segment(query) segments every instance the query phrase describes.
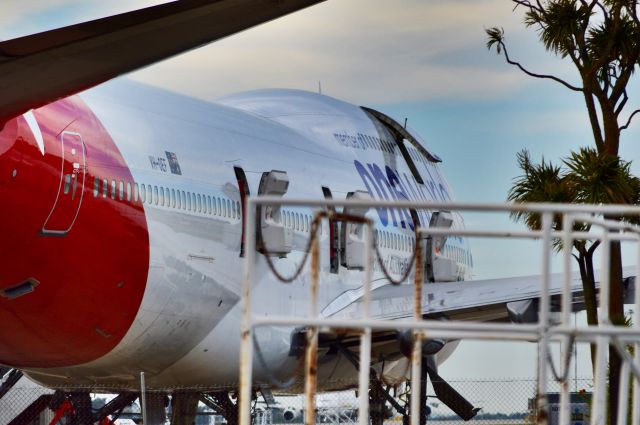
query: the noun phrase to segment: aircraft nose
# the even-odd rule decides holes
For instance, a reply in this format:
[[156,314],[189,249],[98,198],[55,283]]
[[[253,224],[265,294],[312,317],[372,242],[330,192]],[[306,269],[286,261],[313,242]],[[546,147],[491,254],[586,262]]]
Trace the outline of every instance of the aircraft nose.
[[[106,132],[77,98],[61,101],[12,120],[0,128],[0,364],[21,368],[56,368],[86,363],[104,356],[120,342],[134,321],[145,291],[149,259],[149,238],[143,206],[121,196],[98,197],[93,185],[109,177],[114,181],[108,187],[116,187],[116,180],[134,182],[125,162]],[[89,152],[105,161],[112,161],[108,166],[91,168]],[[86,112],[87,116],[69,118],[69,110]],[[76,178],[76,184],[64,186],[69,174]],[[118,169],[122,175],[108,175]]]
[[60,153],[55,151],[55,144],[51,144],[46,156],[38,143],[30,124],[22,116],[6,123],[0,132],[0,251],[0,364],[17,367],[60,366],[76,363],[87,359],[85,347],[91,347],[90,341],[78,335],[74,325],[89,318],[77,316],[72,304],[76,302],[71,277],[76,270],[69,266],[69,259],[59,237],[45,237],[42,233],[43,226],[54,205],[60,184]]
[[[43,131],[52,139],[46,154],[38,142],[33,127],[24,116],[7,122],[0,132],[0,261],[0,364],[16,367],[58,367],[87,361],[106,351],[105,345],[113,345],[106,337],[96,336],[89,311],[100,310],[99,299],[88,300],[85,292],[94,288],[91,281],[79,288],[73,277],[83,270],[78,268],[85,259],[79,250],[70,247],[78,241],[58,235],[43,235],[43,227],[57,201],[61,180],[60,173],[61,153],[57,145],[56,132],[47,131],[46,122]],[[85,326],[84,333],[79,331],[80,326]]]
[[17,365],[20,356],[29,359],[35,329],[42,328],[42,313],[46,305],[43,300],[32,296],[37,293],[40,282],[39,272],[41,265],[46,264],[47,259],[42,257],[35,246],[39,237],[39,230],[46,215],[46,203],[51,202],[51,198],[46,193],[50,188],[52,180],[42,173],[47,168],[43,161],[43,156],[31,133],[23,131],[21,117],[9,121],[0,126],[0,232],[2,236],[0,246],[0,363],[12,365]]

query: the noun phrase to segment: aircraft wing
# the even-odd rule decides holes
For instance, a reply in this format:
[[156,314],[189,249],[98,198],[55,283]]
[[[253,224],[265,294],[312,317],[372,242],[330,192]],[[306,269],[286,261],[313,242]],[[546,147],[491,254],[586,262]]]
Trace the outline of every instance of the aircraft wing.
[[[540,275],[459,282],[428,283],[423,286],[422,311],[423,317],[432,318],[445,317],[450,320],[497,321],[512,321],[518,323],[535,323],[538,319],[538,302],[541,286]],[[394,286],[385,281],[376,281],[372,286],[370,310],[373,319],[407,319],[413,317],[414,295],[414,284]],[[454,412],[466,421],[474,417],[479,410],[442,377],[438,373],[437,361],[433,358],[427,360],[426,369],[437,397]],[[363,289],[344,292],[323,309],[321,316],[344,319],[362,319]],[[319,347],[329,350],[336,347],[349,358],[354,359],[359,351],[359,332],[340,330],[336,332],[329,331],[320,334]],[[372,346],[377,354],[372,363],[378,363],[382,357],[391,361],[400,357],[402,335],[392,330],[372,331]],[[551,274],[550,279],[551,311],[559,311],[563,279],[563,274]],[[577,274],[572,277],[572,305],[574,312],[584,308],[581,280]],[[634,269],[624,269],[625,302],[633,302],[635,287]],[[299,329],[298,341],[303,341],[303,329]]]
[[[423,286],[422,312],[424,316],[444,315],[453,320],[496,321],[509,320],[509,309],[512,315],[523,307],[521,302],[538,299],[540,295],[540,275],[458,282],[428,283]],[[371,297],[371,314],[374,319],[399,319],[412,317],[414,301],[414,286],[408,284],[396,286],[381,282],[374,282]],[[362,318],[362,289],[356,289],[342,294],[322,310],[323,317],[342,318]],[[552,296],[552,309],[559,304],[559,298],[562,291],[562,274],[550,274],[550,292]],[[573,306],[575,311],[583,307],[582,293],[582,284],[577,274],[572,277]],[[633,269],[624,269],[625,299],[633,299]]]
[[0,123],[30,110],[96,85],[118,76],[257,25],[320,2],[325,0],[180,0],[173,2],[74,25],[6,41],[0,43]]

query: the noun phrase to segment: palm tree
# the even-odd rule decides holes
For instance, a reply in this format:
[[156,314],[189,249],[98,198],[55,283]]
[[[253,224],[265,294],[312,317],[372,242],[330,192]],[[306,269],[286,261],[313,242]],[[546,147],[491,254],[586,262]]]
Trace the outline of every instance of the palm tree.
[[[526,149],[517,154],[517,162],[523,174],[517,177],[508,195],[508,200],[516,202],[544,202],[602,204],[637,204],[640,198],[640,180],[630,173],[630,162],[623,161],[615,155],[599,154],[595,149],[581,148],[563,160],[563,166],[556,166],[542,159],[539,164],[532,163],[529,153]],[[579,266],[585,301],[588,325],[598,325],[593,256],[600,242],[588,240],[573,240],[573,255]],[[517,212],[511,215],[517,221],[523,221],[529,228],[537,230],[541,228],[540,214]],[[554,230],[562,230],[562,217],[554,216],[552,225]],[[590,226],[582,223],[574,223],[574,230],[589,231]],[[595,366],[595,347],[591,345],[592,366]],[[557,240],[553,243],[558,250],[562,248],[561,241]],[[625,318],[612,318],[613,323]],[[606,217],[619,220],[623,217]]]

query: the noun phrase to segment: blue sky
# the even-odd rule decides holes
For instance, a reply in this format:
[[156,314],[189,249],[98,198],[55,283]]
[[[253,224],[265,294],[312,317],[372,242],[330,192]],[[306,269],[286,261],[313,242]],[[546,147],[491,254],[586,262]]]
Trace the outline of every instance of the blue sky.
[[[324,93],[358,104],[372,106],[407,122],[426,139],[430,149],[443,158],[443,167],[459,201],[503,202],[512,180],[518,173],[514,155],[523,148],[529,149],[534,157],[556,160],[578,147],[593,144],[581,97],[553,82],[531,79],[505,63],[504,58],[486,50],[484,29],[495,25],[504,27],[511,55],[536,71],[556,74],[575,82],[573,69],[566,63],[549,55],[541,48],[534,31],[523,28],[521,12],[504,0],[331,0],[325,3],[131,74],[130,78],[209,100],[239,91],[271,87],[284,87],[315,90],[321,80]],[[46,3],[20,0],[2,0],[3,13],[0,17],[0,38],[6,39],[160,2],[151,0],[109,0],[52,0]],[[511,245],[478,241],[473,243],[477,277],[482,278],[537,273],[537,247],[528,242]],[[640,153],[638,123],[623,136],[621,152],[625,159],[636,161]],[[466,215],[468,225],[519,228],[506,218]],[[467,376],[476,372],[457,365],[473,363],[472,359],[463,358],[450,367]],[[503,354],[498,364],[505,365],[514,357],[531,356],[529,347],[519,354]],[[631,111],[640,101],[632,98],[628,107]],[[640,159],[633,169],[640,175]],[[483,346],[476,349],[476,356],[484,350]]]

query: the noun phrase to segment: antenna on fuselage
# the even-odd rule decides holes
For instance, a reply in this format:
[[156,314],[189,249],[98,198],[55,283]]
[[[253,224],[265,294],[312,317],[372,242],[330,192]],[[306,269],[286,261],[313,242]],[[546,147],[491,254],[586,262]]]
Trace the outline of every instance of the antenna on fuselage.
[[408,119],[409,118],[405,117],[404,127],[405,131],[407,127],[407,123]]

